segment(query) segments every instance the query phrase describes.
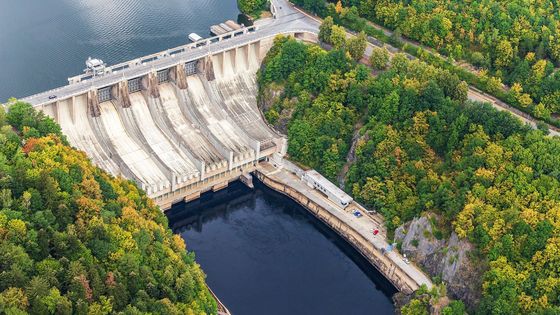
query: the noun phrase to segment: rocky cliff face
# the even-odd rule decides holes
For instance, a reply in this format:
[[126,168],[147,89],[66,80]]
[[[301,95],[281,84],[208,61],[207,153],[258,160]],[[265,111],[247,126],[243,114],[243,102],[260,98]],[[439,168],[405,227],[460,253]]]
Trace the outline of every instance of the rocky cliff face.
[[292,117],[293,113],[295,109],[296,99],[288,100],[284,100],[282,104],[280,104],[281,98],[284,92],[284,86],[278,86],[273,84],[269,84],[269,85],[262,89],[260,92],[258,100],[258,105],[261,111],[265,113],[275,106],[279,104],[280,111],[278,114],[278,118],[274,125],[274,129],[282,134],[287,135],[287,128],[288,124]]
[[460,240],[454,232],[448,239],[444,239],[438,240],[434,235],[435,230],[428,216],[424,216],[413,220],[398,228],[395,232],[395,241],[401,244],[402,252],[407,255],[410,259],[423,267],[423,269],[433,277],[439,276],[446,285],[450,297],[462,300],[468,308],[473,309],[478,303],[480,296],[483,268],[474,264],[471,260],[468,254],[473,250],[473,245],[466,240]]

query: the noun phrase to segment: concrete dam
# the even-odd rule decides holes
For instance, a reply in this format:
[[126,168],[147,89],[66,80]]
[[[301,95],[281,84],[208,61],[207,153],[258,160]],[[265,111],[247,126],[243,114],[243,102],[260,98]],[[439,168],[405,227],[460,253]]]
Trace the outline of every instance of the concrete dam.
[[[115,176],[120,175],[133,180],[164,210],[170,207],[173,203],[195,199],[204,191],[226,187],[228,183],[254,170],[258,162],[266,160],[276,154],[285,155],[287,142],[284,137],[276,133],[266,124],[257,106],[257,89],[256,74],[262,60],[272,44],[273,38],[267,38],[215,54],[210,54],[196,60],[185,62],[179,60],[174,66],[161,70],[154,70],[135,78],[123,78],[114,84],[99,88],[91,88],[65,98],[57,96],[56,100],[37,105],[42,111],[57,121],[71,144],[88,155],[94,163]],[[86,75],[70,78],[70,87],[92,80]]]
[[[430,279],[412,264],[408,264],[395,252],[385,254],[388,244],[384,234],[374,235],[371,229],[382,229],[383,218],[376,214],[370,214],[356,202],[338,204],[304,180],[303,172],[283,159],[287,149],[287,139],[273,131],[264,120],[257,106],[257,90],[256,73],[278,34],[288,35],[302,41],[317,42],[320,22],[297,10],[285,0],[271,0],[272,18],[258,21],[258,25],[241,29],[108,67],[95,68],[87,73],[70,78],[68,85],[21,99],[48,115],[60,124],[63,132],[74,147],[85,152],[94,163],[115,176],[122,176],[135,182],[165,211],[178,202],[195,200],[205,191],[222,189],[235,179],[250,184],[250,173],[254,173],[267,186],[293,199],[345,239],[402,292],[411,293],[422,285],[432,286]],[[367,218],[358,219],[352,214],[352,209],[359,209]]]

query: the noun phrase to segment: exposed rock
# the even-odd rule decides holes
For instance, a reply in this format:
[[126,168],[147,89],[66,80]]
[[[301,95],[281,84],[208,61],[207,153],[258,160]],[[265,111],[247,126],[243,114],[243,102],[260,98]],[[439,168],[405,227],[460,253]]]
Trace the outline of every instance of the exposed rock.
[[264,88],[260,91],[259,100],[258,104],[260,109],[264,112],[268,111],[273,105],[279,102],[280,98],[284,92],[284,87],[280,85],[269,84]]
[[395,308],[395,314],[400,315],[402,311],[400,311],[403,306],[408,304],[414,297],[414,295],[409,295],[399,292],[395,293],[392,298]]
[[[260,91],[258,105],[263,114],[268,111],[275,105],[282,101],[282,96],[284,92],[284,87],[280,85],[273,84],[269,84],[264,88]],[[293,98],[295,99],[289,100],[284,100],[281,107],[282,109],[276,122],[273,127],[277,131],[285,135],[287,134],[287,127],[292,117],[297,99]]]
[[[460,240],[457,235],[453,232],[447,241],[446,239],[439,240],[434,237],[434,229],[429,217],[424,216],[415,219],[396,229],[395,232],[395,241],[401,243],[402,252],[414,261],[421,265],[431,276],[439,276],[446,285],[450,297],[457,299],[461,299],[469,309],[475,308],[480,298],[481,281],[484,268],[474,265],[469,256],[469,252],[475,247],[466,240]],[[436,217],[432,214],[430,217]]]
[[363,125],[363,120],[359,120],[354,127],[354,134],[352,140],[351,146],[346,158],[346,162],[337,176],[337,180],[339,188],[344,189],[345,187],[346,176],[349,170],[351,165],[356,162],[356,150],[359,140],[367,142],[369,137],[367,133],[363,136],[359,133]]

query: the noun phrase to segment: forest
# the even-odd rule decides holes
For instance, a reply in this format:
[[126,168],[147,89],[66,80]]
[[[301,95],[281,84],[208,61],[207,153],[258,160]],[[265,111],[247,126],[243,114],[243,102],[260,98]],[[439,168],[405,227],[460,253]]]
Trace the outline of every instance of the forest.
[[187,252],[182,237],[173,234],[167,226],[167,220],[156,205],[132,181],[112,177],[92,164],[84,153],[70,147],[57,124],[50,118],[35,110],[28,104],[12,100],[7,112],[0,106],[0,312],[1,314],[216,314],[216,303],[205,285],[205,276],[194,260],[194,254]]
[[[464,60],[475,67],[475,72],[479,78],[470,84],[479,83],[478,87],[521,109],[558,126],[560,123],[557,118],[560,113],[560,74],[557,67],[560,66],[560,8],[558,2],[553,0],[535,1],[525,0],[505,1],[487,0],[475,2],[469,1],[453,1],[431,0],[414,1],[394,0],[340,0],[335,3],[328,3],[324,0],[294,0],[293,2],[324,17],[331,16],[336,22],[357,31],[368,30],[368,34],[381,39],[384,34],[366,24],[366,19],[394,31],[392,42],[402,46],[398,41],[403,36],[437,51],[454,64],[465,64],[454,62]],[[411,52],[422,58],[422,53]]]
[[[308,45],[283,37],[277,38],[258,75],[261,105],[269,122],[286,131],[289,139],[288,157],[302,164],[316,169],[333,181],[343,176],[346,190],[361,203],[383,214],[389,233],[402,224],[425,213],[434,213],[440,218],[434,238],[447,238],[452,232],[476,245],[472,258],[483,271],[482,297],[471,312],[481,314],[559,314],[560,305],[560,139],[549,137],[543,131],[531,129],[507,112],[499,112],[487,104],[475,103],[467,100],[465,83],[452,73],[399,54],[390,59],[380,50],[373,54],[380,71],[374,71],[355,61],[347,50],[349,45],[342,43],[338,49],[327,51],[315,45]],[[427,314],[426,301],[415,300],[401,310],[407,314]],[[443,314],[463,314],[462,307],[447,307]]]
[[267,0],[237,0],[238,7],[241,12],[250,16],[257,17],[259,16],[262,10],[266,9],[268,3]]

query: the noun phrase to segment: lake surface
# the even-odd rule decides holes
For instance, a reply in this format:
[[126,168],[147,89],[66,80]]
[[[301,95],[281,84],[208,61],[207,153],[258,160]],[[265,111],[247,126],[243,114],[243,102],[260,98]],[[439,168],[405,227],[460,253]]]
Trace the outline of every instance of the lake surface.
[[81,73],[85,67],[84,62],[89,56],[102,59],[109,64],[114,64],[188,43],[187,35],[192,32],[207,38],[211,25],[223,22],[228,19],[237,20],[239,12],[235,0],[0,0],[0,103],[11,97],[23,97],[67,84],[67,78]]
[[259,183],[253,191],[238,183],[233,183],[228,189],[215,193],[207,193],[200,199],[187,204],[178,204],[167,212],[170,227],[184,238],[188,249],[195,252],[197,261],[206,272],[208,284],[234,315],[259,314],[353,314],[394,314],[394,309],[390,297],[397,291],[370,264],[342,239],[295,202]]

